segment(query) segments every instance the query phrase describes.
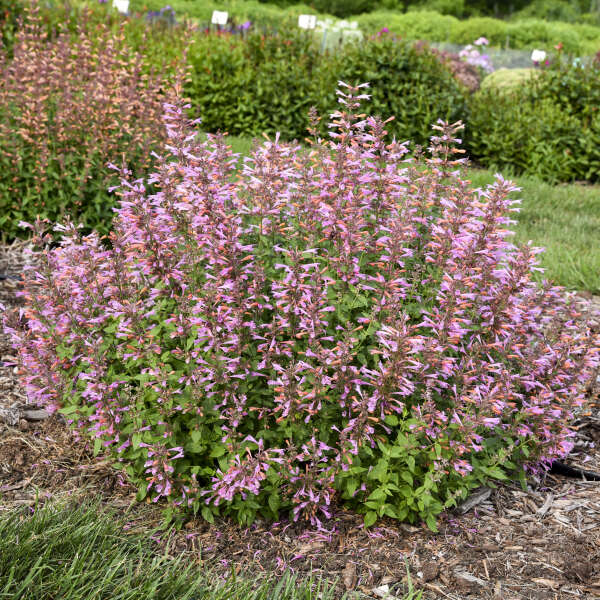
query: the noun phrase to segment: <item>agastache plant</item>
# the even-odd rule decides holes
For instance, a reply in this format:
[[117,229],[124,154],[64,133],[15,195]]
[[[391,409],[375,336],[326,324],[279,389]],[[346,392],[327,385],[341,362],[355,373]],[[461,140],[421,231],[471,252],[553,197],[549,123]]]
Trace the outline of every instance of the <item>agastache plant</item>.
[[257,514],[274,519],[281,510],[318,524],[341,502],[364,513],[367,526],[384,516],[436,525],[435,517],[477,485],[535,468],[569,452],[574,434],[570,424],[599,368],[599,343],[566,291],[534,280],[539,250],[510,243],[515,186],[501,177],[485,189],[473,189],[465,178],[458,134],[463,125],[438,122],[427,152],[387,138],[386,121],[360,113],[367,86],[339,85],[340,109],[331,115],[331,140],[314,139],[309,148],[281,142],[277,136],[256,147],[240,168],[223,135],[201,136],[185,116],[185,105],[165,105],[167,143],[149,179],[135,179],[127,169],[121,169],[120,203],[107,244],[95,233],[83,237],[71,222],[62,226],[60,247],[43,247],[50,239],[41,220],[31,226],[37,248],[22,288],[24,307],[8,313],[3,323],[18,351],[20,373],[30,401],[61,411],[94,442],[96,451],[110,453],[140,489],[140,496],[200,512],[208,520],[221,513],[249,523]]
[[106,190],[110,173],[105,166],[111,160],[123,162],[143,172],[151,163],[151,152],[165,142],[161,105],[171,96],[174,80],[181,74],[185,60],[172,65],[155,65],[141,52],[134,51],[127,39],[129,23],[123,22],[112,30],[108,24],[93,22],[90,13],[84,11],[75,31],[70,31],[66,21],[57,32],[49,34],[37,4],[33,2],[26,10],[15,37],[11,56],[0,48],[0,222],[3,227],[3,237],[13,237],[23,232],[17,226],[18,220],[33,220],[37,214],[61,221],[67,214],[83,221],[86,225],[107,228],[111,219],[113,202]]

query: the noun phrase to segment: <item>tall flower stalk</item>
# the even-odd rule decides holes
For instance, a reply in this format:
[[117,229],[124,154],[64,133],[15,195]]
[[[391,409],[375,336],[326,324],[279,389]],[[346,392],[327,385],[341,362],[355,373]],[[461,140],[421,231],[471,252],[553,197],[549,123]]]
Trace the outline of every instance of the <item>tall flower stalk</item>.
[[[30,400],[61,411],[95,442],[97,451],[110,452],[145,495],[197,510],[207,519],[220,512],[248,522],[258,514],[275,517],[280,510],[317,522],[329,516],[335,503],[344,502],[364,512],[367,525],[382,516],[435,523],[435,516],[477,484],[566,455],[573,443],[570,423],[599,367],[599,343],[564,290],[533,280],[539,250],[510,242],[515,186],[500,177],[487,189],[473,189],[464,178],[459,135],[461,124],[436,123],[428,155],[410,154],[408,144],[387,139],[386,122],[360,113],[367,86],[339,86],[340,109],[332,115],[330,141],[316,139],[308,149],[273,138],[256,147],[240,169],[223,136],[199,136],[180,105],[165,105],[167,145],[146,182],[121,169],[121,199],[108,245],[95,233],[82,237],[70,222],[63,226],[61,247],[40,249],[34,256],[41,266],[28,270],[22,294],[26,307],[8,314],[4,322],[18,351],[21,376]],[[31,225],[39,248],[45,244],[44,224]]]

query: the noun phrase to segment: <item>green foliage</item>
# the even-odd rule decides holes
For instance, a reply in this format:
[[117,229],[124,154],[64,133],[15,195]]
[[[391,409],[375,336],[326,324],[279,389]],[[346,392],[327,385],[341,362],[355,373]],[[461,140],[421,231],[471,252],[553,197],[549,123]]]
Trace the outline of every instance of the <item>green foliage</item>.
[[466,15],[468,10],[466,5],[465,0],[428,0],[409,7],[409,10],[427,10],[434,11],[446,15],[451,15],[460,18]]
[[372,0],[313,0],[312,3],[317,11],[323,13],[329,13],[335,16],[342,18],[366,12],[371,8],[373,4]]
[[330,106],[334,99],[325,95],[324,90],[331,90],[337,80],[333,65],[334,57],[320,55],[311,35],[291,30],[288,34],[265,37],[256,33],[250,34],[246,40],[230,35],[199,37],[188,56],[193,69],[187,90],[196,114],[202,118],[202,127],[208,131],[222,130],[232,134],[259,135],[264,132],[271,133],[279,131],[286,138],[304,138],[308,124],[308,111],[313,104],[320,108],[329,101]]
[[452,122],[465,118],[467,105],[465,91],[442,62],[425,47],[418,49],[409,43],[384,38],[366,44],[349,47],[340,59],[339,78],[350,83],[370,81],[372,97],[371,104],[373,113],[385,118],[394,114],[395,118],[386,128],[399,139],[409,139],[418,144],[427,144],[432,124],[439,118]]
[[367,33],[376,33],[385,27],[392,33],[406,39],[413,40],[420,39],[425,40],[446,41],[448,37],[448,32],[460,22],[454,17],[431,11],[414,11],[403,14],[389,11],[377,11],[359,16],[356,20],[361,28]]
[[533,18],[542,19],[550,21],[560,21],[572,23],[577,21],[581,14],[580,8],[578,4],[567,0],[534,0],[519,12],[515,13],[514,17],[519,19],[528,18]]
[[600,82],[598,66],[573,66],[567,61],[556,60],[549,68],[539,71],[538,76],[523,81],[521,86],[499,96],[493,86],[486,86],[472,98],[468,136],[468,144],[473,157],[483,165],[501,168],[511,167],[515,172],[538,176],[548,181],[567,181],[584,179],[595,181],[600,180],[600,113]]
[[304,139],[308,123],[308,110],[314,105],[321,114],[335,108],[335,97],[329,92],[339,78],[351,82],[368,81],[373,84],[373,110],[382,116],[397,115],[396,120],[390,124],[390,131],[403,139],[412,139],[421,144],[428,142],[430,124],[438,118],[454,120],[464,117],[466,105],[465,93],[447,68],[427,49],[418,50],[406,43],[385,39],[347,46],[335,54],[321,54],[310,36],[291,31],[287,34],[264,38],[253,33],[245,41],[233,36],[212,36],[199,39],[189,53],[193,69],[188,90],[195,111],[202,119],[203,128],[208,131],[224,130],[234,135],[259,135],[264,131],[271,133],[278,131],[287,139]]
[[514,69],[502,68],[492,72],[483,79],[481,83],[480,89],[485,91],[490,90],[497,92],[513,91],[522,85],[530,83],[531,79],[541,72],[534,68],[522,68]]
[[12,46],[17,28],[19,17],[23,14],[24,4],[19,0],[0,0],[0,46],[9,50]]

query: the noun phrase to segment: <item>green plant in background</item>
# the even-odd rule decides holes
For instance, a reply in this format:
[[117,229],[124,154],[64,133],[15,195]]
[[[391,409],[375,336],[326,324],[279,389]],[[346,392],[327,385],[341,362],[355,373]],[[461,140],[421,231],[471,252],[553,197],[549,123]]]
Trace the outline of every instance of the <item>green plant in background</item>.
[[514,172],[537,176],[548,181],[600,180],[600,68],[598,63],[573,65],[570,60],[564,60],[559,57],[551,61],[548,67],[536,71],[536,76],[523,79],[520,86],[506,89],[499,95],[493,83],[485,86],[471,98],[467,143],[471,154],[481,165],[498,168],[511,168]]
[[266,37],[251,33],[246,40],[227,35],[205,37],[196,41],[190,53],[190,60],[193,68],[187,92],[197,114],[202,117],[203,128],[208,131],[224,130],[232,134],[259,135],[264,131],[270,133],[278,131],[287,139],[304,139],[308,123],[308,109],[313,106],[323,113],[334,109],[334,95],[327,92],[341,78],[350,81],[370,80],[374,82],[373,109],[378,114],[396,114],[396,120],[389,126],[390,132],[402,139],[411,139],[420,144],[426,143],[429,135],[429,124],[437,115],[453,120],[464,118],[466,111],[466,92],[443,62],[426,48],[417,49],[408,43],[391,39],[372,40],[357,44],[349,44],[339,51],[322,55],[310,35],[291,31],[285,35]]
[[395,119],[386,128],[400,140],[412,139],[414,143],[424,145],[429,141],[430,125],[437,117],[450,121],[465,119],[467,112],[466,91],[454,77],[448,67],[426,47],[418,48],[409,43],[384,37],[359,45],[350,46],[340,57],[339,78],[350,82],[371,81],[373,86],[371,103],[374,114],[384,116],[395,115]]
[[186,92],[191,99],[194,112],[202,118],[202,127],[207,131],[223,130],[233,134],[260,135],[264,132],[270,133],[279,132],[287,139],[304,138],[309,124],[308,113],[311,105],[323,109],[332,103],[324,90],[331,89],[336,80],[336,57],[331,55],[322,56],[311,34],[292,29],[273,36],[264,36],[253,32],[245,39],[230,35],[209,35],[198,38],[191,49],[189,56],[192,69]]

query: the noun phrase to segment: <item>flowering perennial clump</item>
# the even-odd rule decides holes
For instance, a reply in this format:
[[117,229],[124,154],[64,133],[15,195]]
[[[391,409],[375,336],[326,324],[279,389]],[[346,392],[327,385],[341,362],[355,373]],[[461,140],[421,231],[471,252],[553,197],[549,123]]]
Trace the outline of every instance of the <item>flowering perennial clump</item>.
[[91,12],[84,12],[73,33],[67,21],[58,32],[49,35],[38,6],[34,3],[26,9],[24,20],[18,28],[11,53],[0,48],[0,221],[3,237],[13,237],[23,232],[16,226],[20,220],[33,220],[38,213],[52,220],[62,220],[65,215],[76,216],[90,226],[106,230],[112,215],[112,203],[106,191],[108,185],[106,164],[110,160],[126,160],[129,165],[143,170],[151,163],[151,150],[163,142],[162,103],[171,96],[175,71],[183,66],[183,61],[173,65],[151,65],[143,53],[134,51],[126,38],[127,28],[132,26],[125,22],[113,31],[107,23],[94,23]]
[[[487,190],[472,189],[461,174],[456,125],[436,124],[427,158],[418,148],[411,157],[407,143],[386,141],[386,122],[359,113],[363,90],[343,85],[338,93],[342,109],[332,115],[331,142],[316,139],[309,149],[272,139],[256,147],[241,169],[222,135],[200,137],[186,120],[183,106],[166,105],[167,147],[147,182],[122,169],[121,203],[107,244],[95,233],[82,238],[70,223],[59,228],[65,234],[59,247],[39,251],[23,286],[24,307],[6,315],[5,326],[17,347],[22,378],[30,400],[61,410],[79,430],[94,439],[96,451],[108,452],[140,487],[140,497],[166,498],[175,506],[192,508],[208,519],[227,513],[249,523],[257,514],[274,518],[281,510],[319,523],[340,502],[364,512],[367,526],[383,516],[414,521],[422,518],[434,529],[436,515],[483,482],[566,454],[571,447],[569,422],[598,366],[599,345],[561,289],[532,282],[538,249],[513,246],[509,240],[512,185],[500,177]],[[38,245],[47,239],[40,221],[33,226]]]

